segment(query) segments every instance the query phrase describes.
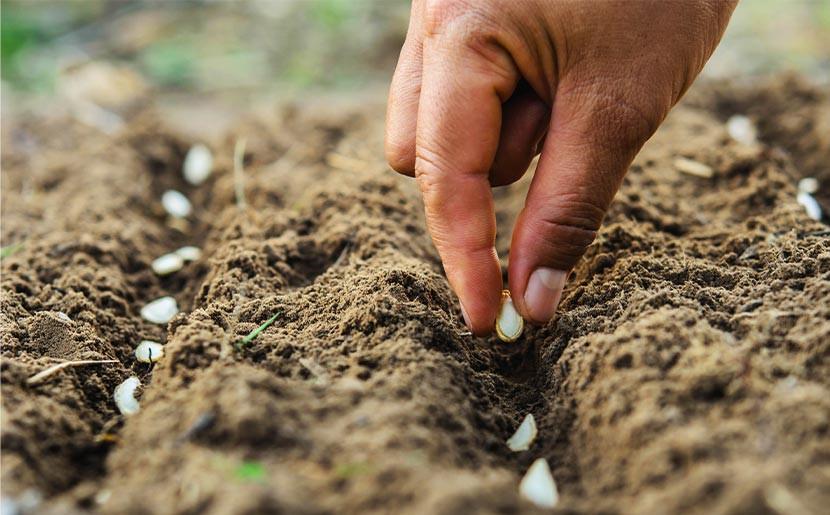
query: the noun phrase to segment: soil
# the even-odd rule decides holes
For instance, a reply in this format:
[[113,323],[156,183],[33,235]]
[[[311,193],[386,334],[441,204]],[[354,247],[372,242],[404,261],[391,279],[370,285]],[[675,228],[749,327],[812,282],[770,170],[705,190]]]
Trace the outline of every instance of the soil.
[[[556,511],[574,513],[821,513],[830,501],[830,227],[807,217],[795,198],[798,178],[815,175],[821,184],[817,199],[830,200],[828,95],[791,77],[763,84],[700,84],[671,116],[636,159],[596,241],[569,281],[557,319],[545,327],[528,329],[516,345],[470,337],[426,232],[414,183],[389,171],[382,160],[382,104],[347,99],[299,102],[246,117],[213,142],[216,171],[201,187],[184,183],[179,170],[193,137],[174,129],[152,105],[139,110],[122,132],[108,137],[69,119],[25,118],[3,123],[2,245],[19,244],[2,262],[2,487],[5,503],[24,512],[179,513],[511,513],[537,510],[517,495],[517,481],[536,457],[547,457],[562,497]],[[525,181],[497,190],[500,256],[507,259],[510,230],[527,186]],[[203,247],[203,259],[161,279],[149,269],[153,258],[186,244]],[[146,301],[173,294],[183,311],[164,328],[141,320],[139,311]],[[723,121],[735,112],[749,115],[759,127],[762,143],[750,147],[729,140]],[[140,413],[121,417],[111,394],[131,374],[141,378]],[[186,222],[167,219],[158,198],[169,187],[186,192],[196,208]],[[527,413],[534,413],[540,432],[529,451],[513,454],[504,443]],[[235,204],[232,153],[238,138],[245,138],[245,208]],[[131,352],[142,338],[165,342],[165,356],[153,366],[136,362]],[[672,166],[678,155],[706,163],[715,171],[711,179],[685,175]],[[56,362],[113,359],[119,362],[67,367],[34,385],[26,379]],[[238,341],[276,313],[277,321],[246,346]]]

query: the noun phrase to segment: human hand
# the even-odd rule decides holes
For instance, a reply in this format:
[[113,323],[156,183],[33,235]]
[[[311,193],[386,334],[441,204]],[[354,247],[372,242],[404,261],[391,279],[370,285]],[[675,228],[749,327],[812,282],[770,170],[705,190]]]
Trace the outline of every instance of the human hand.
[[553,318],[568,273],[591,243],[632,159],[696,77],[720,39],[737,0],[591,0],[414,0],[408,32],[391,86],[386,124],[386,155],[393,169],[416,177],[424,199],[427,225],[471,331],[479,335],[491,333],[499,306],[502,281],[495,246],[496,225],[491,187],[518,181],[537,153],[542,152],[525,204],[514,229],[509,260],[509,284],[514,302],[523,317],[541,324]]

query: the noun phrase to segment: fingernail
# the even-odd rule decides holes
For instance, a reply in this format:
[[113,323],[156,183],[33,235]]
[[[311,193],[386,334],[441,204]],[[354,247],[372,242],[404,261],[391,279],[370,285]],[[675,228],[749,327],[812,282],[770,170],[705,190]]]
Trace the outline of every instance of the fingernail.
[[525,304],[530,316],[534,321],[544,323],[552,319],[559,303],[567,276],[566,272],[549,268],[541,267],[533,271],[528,281],[524,297]]
[[468,329],[472,330],[469,318],[463,304],[459,301],[460,308],[462,313],[462,316],[466,325]]

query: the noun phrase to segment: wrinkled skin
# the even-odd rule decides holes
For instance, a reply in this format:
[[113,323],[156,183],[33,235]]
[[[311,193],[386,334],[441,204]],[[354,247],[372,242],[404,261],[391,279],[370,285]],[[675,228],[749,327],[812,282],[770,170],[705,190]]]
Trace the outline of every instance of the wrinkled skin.
[[568,273],[592,241],[632,159],[697,76],[721,38],[737,1],[725,0],[475,0],[414,0],[408,32],[391,86],[386,125],[386,155],[391,166],[399,172],[416,177],[423,196],[428,226],[469,328],[477,335],[490,334],[498,310],[502,280],[494,245],[496,228],[491,187],[515,182],[524,174],[534,156],[542,153],[523,210],[514,228],[508,271],[510,290],[518,310],[526,319],[543,324],[553,317]]

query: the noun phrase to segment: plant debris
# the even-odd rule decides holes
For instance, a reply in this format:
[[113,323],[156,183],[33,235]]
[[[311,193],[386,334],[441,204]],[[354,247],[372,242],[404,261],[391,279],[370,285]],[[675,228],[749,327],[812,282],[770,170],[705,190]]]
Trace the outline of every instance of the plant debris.
[[55,373],[65,368],[77,366],[96,364],[118,363],[118,360],[78,360],[74,361],[70,361],[64,362],[51,366],[44,370],[32,376],[27,379],[27,384],[32,385],[41,382]]
[[237,348],[240,348],[248,344],[252,341],[262,332],[266,329],[276,320],[280,313],[275,314],[265,322],[251,332],[237,343]]

